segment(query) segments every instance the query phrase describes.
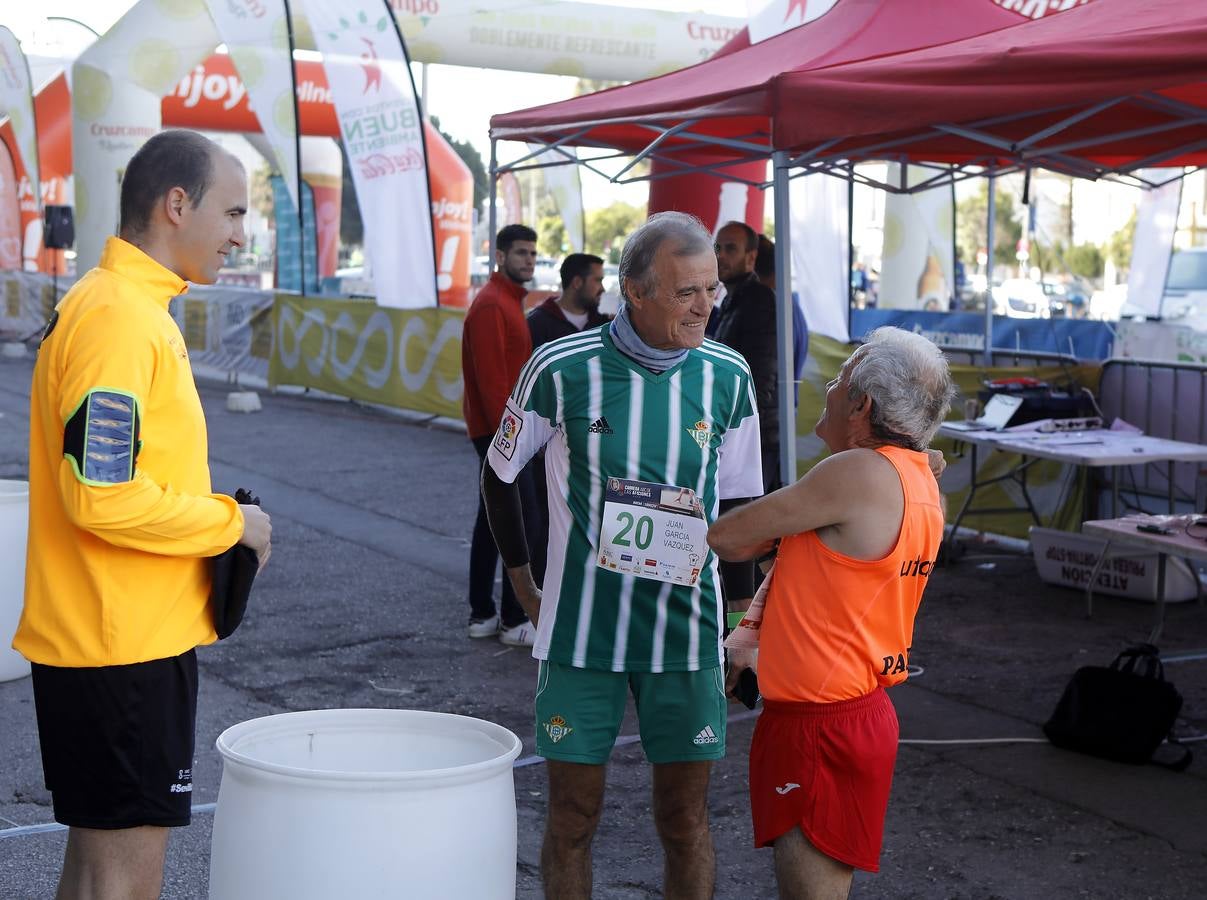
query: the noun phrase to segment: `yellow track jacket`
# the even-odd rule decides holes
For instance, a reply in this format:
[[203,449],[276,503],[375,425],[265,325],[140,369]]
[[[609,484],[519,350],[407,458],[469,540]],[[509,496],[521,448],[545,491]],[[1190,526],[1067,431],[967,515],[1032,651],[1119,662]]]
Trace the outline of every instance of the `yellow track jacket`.
[[48,326],[34,370],[31,397],[29,472],[30,511],[24,609],[12,646],[32,662],[61,667],[112,666],[170,657],[216,639],[209,608],[210,558],[237,543],[243,532],[243,516],[233,498],[211,493],[206,426],[183,338],[167,309],[170,299],[187,290],[187,283],[129,243],[110,236],[99,263],[66,294]]

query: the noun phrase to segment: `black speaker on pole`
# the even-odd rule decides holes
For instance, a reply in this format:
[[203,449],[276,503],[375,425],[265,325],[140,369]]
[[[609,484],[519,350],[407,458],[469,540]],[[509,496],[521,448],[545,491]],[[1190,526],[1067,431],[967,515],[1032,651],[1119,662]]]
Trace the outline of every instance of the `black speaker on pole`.
[[73,217],[73,207],[66,205],[46,205],[44,209],[44,231],[43,238],[44,246],[48,249],[69,249],[74,245],[75,233]]

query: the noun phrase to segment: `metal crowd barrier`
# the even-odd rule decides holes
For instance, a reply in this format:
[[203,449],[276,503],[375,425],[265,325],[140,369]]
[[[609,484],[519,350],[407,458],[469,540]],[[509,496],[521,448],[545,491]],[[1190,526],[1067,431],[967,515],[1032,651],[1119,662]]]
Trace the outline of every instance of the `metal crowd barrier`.
[[[1103,367],[1098,400],[1104,420],[1110,422],[1119,417],[1156,437],[1201,444],[1207,443],[1207,365],[1126,359],[1111,359]],[[1167,467],[1150,465],[1113,469],[1118,478],[1121,497],[1132,506],[1144,506],[1144,497],[1167,498],[1169,493]],[[1207,470],[1194,463],[1181,463],[1174,466],[1175,496],[1179,503],[1192,504],[1195,511],[1207,512]],[[1104,473],[1109,488],[1109,474]]]
[[[992,365],[988,368],[1007,367],[1020,368],[1050,366],[1073,366],[1085,362],[1071,355],[1048,351],[1035,351],[1006,348],[992,348]],[[986,366],[983,351],[979,350],[939,344],[950,363],[971,366]]]

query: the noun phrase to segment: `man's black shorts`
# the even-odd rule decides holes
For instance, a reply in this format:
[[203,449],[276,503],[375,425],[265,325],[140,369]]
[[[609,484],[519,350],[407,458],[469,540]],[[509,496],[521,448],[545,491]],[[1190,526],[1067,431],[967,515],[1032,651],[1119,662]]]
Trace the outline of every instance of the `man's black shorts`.
[[197,661],[192,649],[181,656],[128,665],[71,669],[33,664],[32,678],[46,788],[52,793],[55,820],[63,825],[111,830],[139,826],[185,826],[190,820],[197,686]]

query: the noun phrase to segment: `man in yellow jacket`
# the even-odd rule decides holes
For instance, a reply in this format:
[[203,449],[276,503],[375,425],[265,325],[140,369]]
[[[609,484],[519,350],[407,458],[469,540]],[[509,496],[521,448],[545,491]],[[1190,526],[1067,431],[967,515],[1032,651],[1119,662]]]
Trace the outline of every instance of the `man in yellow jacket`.
[[187,291],[187,282],[213,283],[228,252],[243,244],[248,181],[239,161],[197,133],[171,130],[151,138],[132,158],[122,180],[120,237],[109,237],[99,263],[66,294],[47,326],[34,370],[30,422],[30,516],[24,611],[12,646],[30,659],[44,772],[57,821],[70,827],[58,898],[158,898],[169,827],[189,824],[197,689],[196,647],[217,639],[209,606],[210,558],[240,542],[256,551],[262,566],[270,553],[271,522],[260,509],[211,492],[206,426],[182,335],[167,310],[170,299]]

